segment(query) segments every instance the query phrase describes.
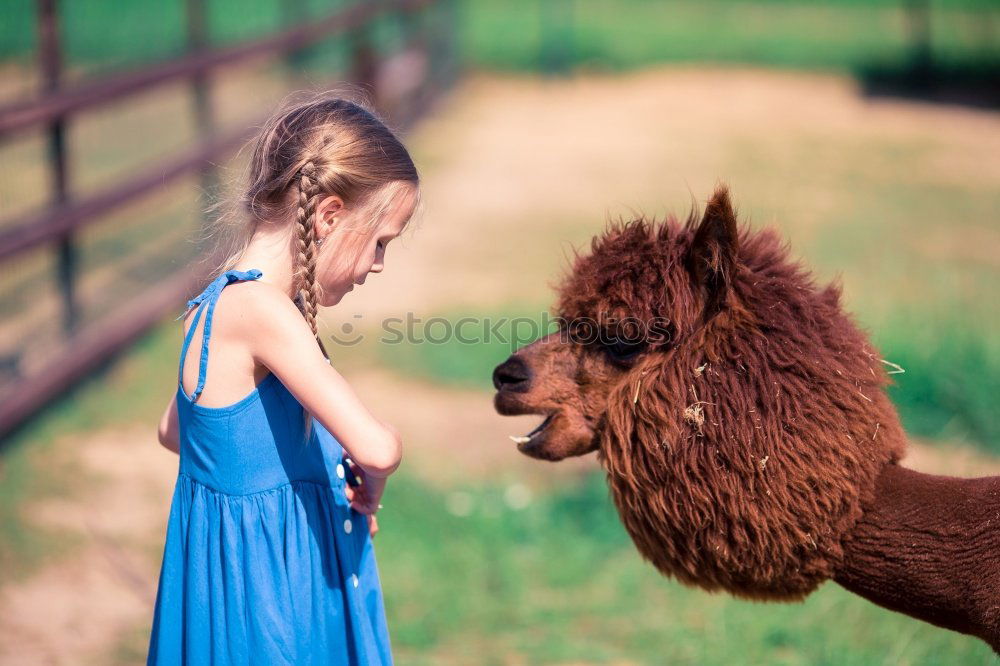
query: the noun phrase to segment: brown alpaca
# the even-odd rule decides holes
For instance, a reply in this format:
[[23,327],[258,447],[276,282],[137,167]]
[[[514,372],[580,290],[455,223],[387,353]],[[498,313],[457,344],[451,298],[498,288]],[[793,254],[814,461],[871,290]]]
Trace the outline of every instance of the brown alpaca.
[[839,287],[817,285],[805,269],[788,258],[787,248],[773,232],[739,228],[725,188],[716,190],[702,219],[617,222],[592,241],[590,255],[577,256],[558,293],[559,330],[517,351],[494,371],[496,409],[502,414],[538,413],[547,417],[530,435],[515,438],[522,453],[550,461],[597,451],[622,521],[642,556],[663,573],[688,584],[752,599],[800,600],[828,578],[886,608],[981,638],[1000,650],[1000,477],[966,480],[920,474],[897,466],[905,447],[905,435],[885,390],[889,380],[881,355],[841,308]]

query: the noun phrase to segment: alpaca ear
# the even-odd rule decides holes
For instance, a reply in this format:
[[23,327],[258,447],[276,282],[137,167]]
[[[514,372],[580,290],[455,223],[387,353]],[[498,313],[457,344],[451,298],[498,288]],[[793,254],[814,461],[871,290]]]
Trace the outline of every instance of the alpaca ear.
[[738,236],[736,218],[732,208],[727,187],[722,185],[716,189],[705,210],[703,218],[696,231],[688,256],[688,266],[696,282],[704,290],[706,300],[702,319],[707,322],[727,305],[736,263]]

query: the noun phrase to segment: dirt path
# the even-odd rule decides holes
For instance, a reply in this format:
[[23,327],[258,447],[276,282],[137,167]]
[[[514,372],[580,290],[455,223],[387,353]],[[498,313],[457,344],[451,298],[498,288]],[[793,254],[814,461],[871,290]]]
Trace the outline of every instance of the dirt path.
[[28,507],[28,514],[39,527],[54,528],[80,538],[83,545],[69,556],[22,581],[0,588],[0,664],[74,665],[101,662],[129,628],[146,619],[154,599],[158,565],[149,556],[150,550],[164,532],[172,481],[176,475],[176,460],[155,441],[155,429],[148,427],[90,433],[84,438],[69,438],[58,443],[58,450],[75,452],[81,474],[93,480],[75,497],[48,500]]

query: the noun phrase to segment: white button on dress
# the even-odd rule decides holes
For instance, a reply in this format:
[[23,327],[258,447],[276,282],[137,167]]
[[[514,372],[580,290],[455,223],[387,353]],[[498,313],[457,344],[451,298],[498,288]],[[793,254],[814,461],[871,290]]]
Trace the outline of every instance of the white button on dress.
[[345,479],[345,469],[343,465],[344,464],[338,464],[336,468],[336,472],[337,476],[341,479]]
[[357,588],[359,584],[358,576],[356,574],[352,574],[351,578],[353,586]]
[[351,519],[346,519],[343,526],[346,533],[349,534],[351,533],[353,528],[353,524]]

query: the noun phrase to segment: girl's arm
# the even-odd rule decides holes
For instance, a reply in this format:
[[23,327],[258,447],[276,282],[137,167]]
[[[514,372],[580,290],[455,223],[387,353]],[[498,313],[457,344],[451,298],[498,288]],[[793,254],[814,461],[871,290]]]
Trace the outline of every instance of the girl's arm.
[[171,399],[161,419],[158,430],[158,437],[160,444],[169,450],[179,454],[179,434],[178,417],[176,405],[176,394]]
[[296,398],[347,450],[351,458],[371,476],[388,477],[401,463],[402,445],[398,431],[375,417],[361,401],[342,375],[328,363],[320,350],[308,325],[292,301],[278,289],[270,285],[260,284],[255,289],[234,290],[241,294],[241,308],[245,318],[243,327],[250,335],[250,350],[255,360],[266,366]]

